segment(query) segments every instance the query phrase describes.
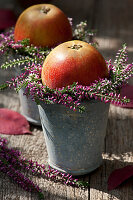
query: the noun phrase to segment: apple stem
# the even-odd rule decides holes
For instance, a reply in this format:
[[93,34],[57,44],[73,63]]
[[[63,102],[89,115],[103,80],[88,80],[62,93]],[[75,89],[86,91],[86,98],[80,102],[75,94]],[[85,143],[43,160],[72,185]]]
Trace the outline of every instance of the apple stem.
[[41,10],[41,12],[47,14],[50,10],[50,8],[43,7]]
[[83,47],[82,46],[82,45],[73,45],[67,48],[69,48],[78,50]]

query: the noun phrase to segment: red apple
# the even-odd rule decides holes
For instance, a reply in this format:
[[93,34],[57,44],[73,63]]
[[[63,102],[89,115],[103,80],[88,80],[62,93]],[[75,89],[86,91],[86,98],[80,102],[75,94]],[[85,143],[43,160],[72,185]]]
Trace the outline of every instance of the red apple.
[[67,17],[60,9],[53,5],[49,4],[39,4],[30,7],[23,11],[16,22],[14,35],[15,41],[16,43],[18,40],[22,40],[29,37],[31,45],[32,44],[38,46],[47,47],[45,46],[51,47],[59,44],[60,43],[67,41],[72,39],[72,28]]
[[77,40],[72,40],[74,41],[69,41],[61,44],[53,49],[46,58],[43,65],[42,70],[41,76],[42,78],[42,83],[52,89],[58,88],[69,85],[73,84],[73,82],[77,82],[80,84],[85,85],[89,85],[96,80],[100,78],[104,78],[108,77],[108,69],[104,59],[102,55],[91,45],[85,42]]

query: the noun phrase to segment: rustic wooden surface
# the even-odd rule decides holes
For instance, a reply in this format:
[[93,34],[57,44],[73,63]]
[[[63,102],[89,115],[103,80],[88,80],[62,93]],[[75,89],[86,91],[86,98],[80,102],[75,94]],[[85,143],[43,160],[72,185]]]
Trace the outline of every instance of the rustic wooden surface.
[[[33,179],[42,189],[46,200],[88,200],[86,199],[95,200],[133,200],[133,179],[131,179],[114,190],[110,192],[107,189],[107,180],[109,175],[113,170],[133,163],[133,109],[125,109],[111,105],[108,118],[107,131],[103,155],[103,162],[102,166],[90,174],[84,176],[84,179],[89,181],[91,187],[85,190],[74,188],[46,180],[42,178],[33,177]],[[133,25],[132,21],[133,17],[133,4],[132,0],[94,0],[88,3],[88,14],[86,11],[86,6],[83,1],[76,5],[75,5],[75,9],[78,14],[78,20],[83,11],[77,8],[76,7],[82,5],[84,12],[83,17],[87,19],[90,27],[98,30],[97,36],[96,38],[99,43],[99,49],[103,54],[106,59],[111,58],[113,59],[116,52],[121,46],[123,42],[127,43],[129,51],[129,62],[133,61],[132,59],[133,51]],[[41,163],[47,163],[47,153],[44,139],[42,129],[31,125],[32,135],[16,136],[1,135],[9,140],[9,146],[19,149],[26,158],[36,160]],[[0,200],[35,200],[38,198],[34,194],[24,191],[19,187],[10,181],[4,174],[0,173]],[[20,105],[18,95],[11,90],[0,93],[0,107],[5,107],[20,112]],[[15,71],[5,72],[0,71],[0,82],[10,77]],[[52,1],[59,6],[63,6],[60,1]],[[65,7],[65,8],[69,14],[69,9]],[[74,10],[74,5],[70,8]],[[68,1],[70,6],[72,3]],[[86,5],[87,1],[85,1]]]

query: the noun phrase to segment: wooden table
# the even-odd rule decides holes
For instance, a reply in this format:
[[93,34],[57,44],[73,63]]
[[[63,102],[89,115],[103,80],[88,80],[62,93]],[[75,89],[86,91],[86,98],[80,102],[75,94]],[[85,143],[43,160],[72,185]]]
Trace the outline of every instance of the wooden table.
[[[116,189],[109,192],[107,189],[107,181],[108,177],[113,170],[133,163],[133,109],[125,109],[111,105],[108,118],[107,130],[103,155],[103,162],[102,166],[90,174],[84,176],[84,180],[88,180],[90,184],[89,188],[85,190],[78,188],[74,188],[57,183],[41,178],[33,177],[33,181],[37,183],[42,189],[46,200],[87,200],[87,199],[94,200],[133,200],[133,180],[132,178],[120,186]],[[86,18],[90,27],[98,30],[97,36],[96,38],[99,43],[99,49],[106,59],[112,58],[113,60],[115,54],[123,42],[127,43],[129,51],[129,62],[133,61],[132,57],[133,53],[133,0],[95,0],[88,4],[88,12],[83,12]],[[15,136],[1,135],[9,140],[9,146],[20,150],[26,158],[36,160],[40,163],[47,163],[47,153],[43,133],[41,128],[31,125],[32,135],[23,135]],[[23,191],[22,189],[10,181],[4,174],[0,173],[0,200],[35,200],[38,198],[31,193]],[[0,93],[0,107],[5,107],[20,112],[20,105],[18,95],[11,90]],[[5,71],[5,72],[0,71],[0,82],[8,78],[15,72],[11,69],[10,73]],[[83,0],[82,3],[82,7],[87,8]],[[58,5],[57,0],[52,2]],[[59,0],[59,7],[61,2]]]

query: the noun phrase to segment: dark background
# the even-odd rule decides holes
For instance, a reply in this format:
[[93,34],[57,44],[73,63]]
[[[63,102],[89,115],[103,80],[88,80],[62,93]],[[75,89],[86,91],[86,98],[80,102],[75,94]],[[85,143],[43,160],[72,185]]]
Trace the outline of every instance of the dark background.
[[[122,43],[127,43],[128,48],[129,52],[129,62],[132,62],[133,48],[133,22],[132,24],[133,18],[133,0],[0,0],[0,9],[8,9],[12,10],[16,20],[22,11],[28,7],[34,4],[45,3],[50,3],[55,5],[64,11],[67,16],[73,18],[73,26],[83,20],[87,20],[89,30],[90,29],[96,29],[97,31],[96,39],[99,43],[99,50],[108,58],[113,57],[118,49],[121,48]],[[0,25],[3,20],[4,16],[0,15]]]

